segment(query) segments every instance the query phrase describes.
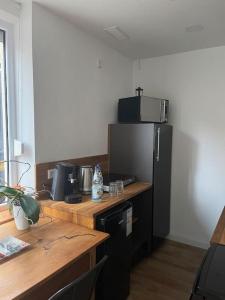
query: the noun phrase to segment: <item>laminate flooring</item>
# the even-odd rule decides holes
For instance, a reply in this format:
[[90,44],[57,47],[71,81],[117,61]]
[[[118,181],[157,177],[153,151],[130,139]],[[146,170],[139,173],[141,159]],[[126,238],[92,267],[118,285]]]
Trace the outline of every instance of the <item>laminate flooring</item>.
[[205,250],[168,240],[156,250],[153,253],[150,257],[144,259],[133,268],[131,276],[131,288],[128,300],[188,300],[190,296],[196,273],[205,254]]

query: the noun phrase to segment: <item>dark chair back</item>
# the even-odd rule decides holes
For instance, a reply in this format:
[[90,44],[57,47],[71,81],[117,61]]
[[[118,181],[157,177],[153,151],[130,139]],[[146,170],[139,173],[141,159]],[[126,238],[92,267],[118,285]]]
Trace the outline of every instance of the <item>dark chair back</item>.
[[106,255],[102,260],[97,263],[93,269],[82,275],[78,278],[57,292],[52,296],[48,299],[51,300],[90,300],[96,283],[98,277],[107,259]]

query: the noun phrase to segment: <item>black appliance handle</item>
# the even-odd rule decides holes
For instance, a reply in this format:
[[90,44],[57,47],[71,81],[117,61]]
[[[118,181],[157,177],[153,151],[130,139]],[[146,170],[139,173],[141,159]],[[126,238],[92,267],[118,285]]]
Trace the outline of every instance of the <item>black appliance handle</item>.
[[157,132],[157,148],[156,161],[159,162],[160,158],[160,130],[161,132],[160,127],[158,127]]
[[121,207],[118,209],[107,215],[100,219],[101,225],[104,225],[105,224],[107,220],[112,218],[116,215],[121,213],[126,210],[130,208],[128,207],[133,207],[133,206],[132,202],[128,201],[123,205],[125,206]]
[[111,213],[100,219],[101,225],[104,226],[109,219],[111,219],[117,215],[122,213],[123,210],[121,209],[119,209]]
[[125,207],[122,207],[123,212],[124,211],[127,210],[131,207],[133,207],[133,203],[131,201],[127,201],[124,206]]

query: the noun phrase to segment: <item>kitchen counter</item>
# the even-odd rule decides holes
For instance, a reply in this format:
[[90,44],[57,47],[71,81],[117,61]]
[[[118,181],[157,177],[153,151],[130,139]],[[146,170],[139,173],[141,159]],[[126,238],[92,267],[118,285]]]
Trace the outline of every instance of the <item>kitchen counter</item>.
[[108,193],[104,193],[103,201],[99,203],[95,203],[92,201],[90,196],[84,196],[82,202],[77,204],[68,204],[63,201],[43,200],[41,202],[42,211],[46,215],[58,218],[63,220],[72,222],[86,227],[91,229],[95,229],[95,216],[119,204],[128,200],[145,191],[149,190],[153,186],[147,182],[138,182],[129,185],[124,189],[124,193],[116,197],[110,197]]
[[44,300],[47,299],[58,290],[83,273],[89,270],[95,263],[95,248],[101,243],[108,238],[108,234],[92,230],[70,223],[48,217],[42,217],[37,224],[24,231],[18,231],[15,226],[14,222],[9,222],[0,226],[0,239],[11,235],[31,244],[29,248],[0,264],[0,300],[19,299],[40,299]]
[[211,244],[215,243],[218,244],[225,245],[225,206],[224,208],[218,222],[213,234],[213,235],[210,242]]

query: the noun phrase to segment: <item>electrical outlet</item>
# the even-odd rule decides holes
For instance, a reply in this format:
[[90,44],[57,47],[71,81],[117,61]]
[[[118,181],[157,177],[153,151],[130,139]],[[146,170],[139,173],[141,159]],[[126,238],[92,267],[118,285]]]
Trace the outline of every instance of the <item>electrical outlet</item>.
[[49,169],[47,172],[47,177],[48,179],[52,179],[55,171],[55,169]]

